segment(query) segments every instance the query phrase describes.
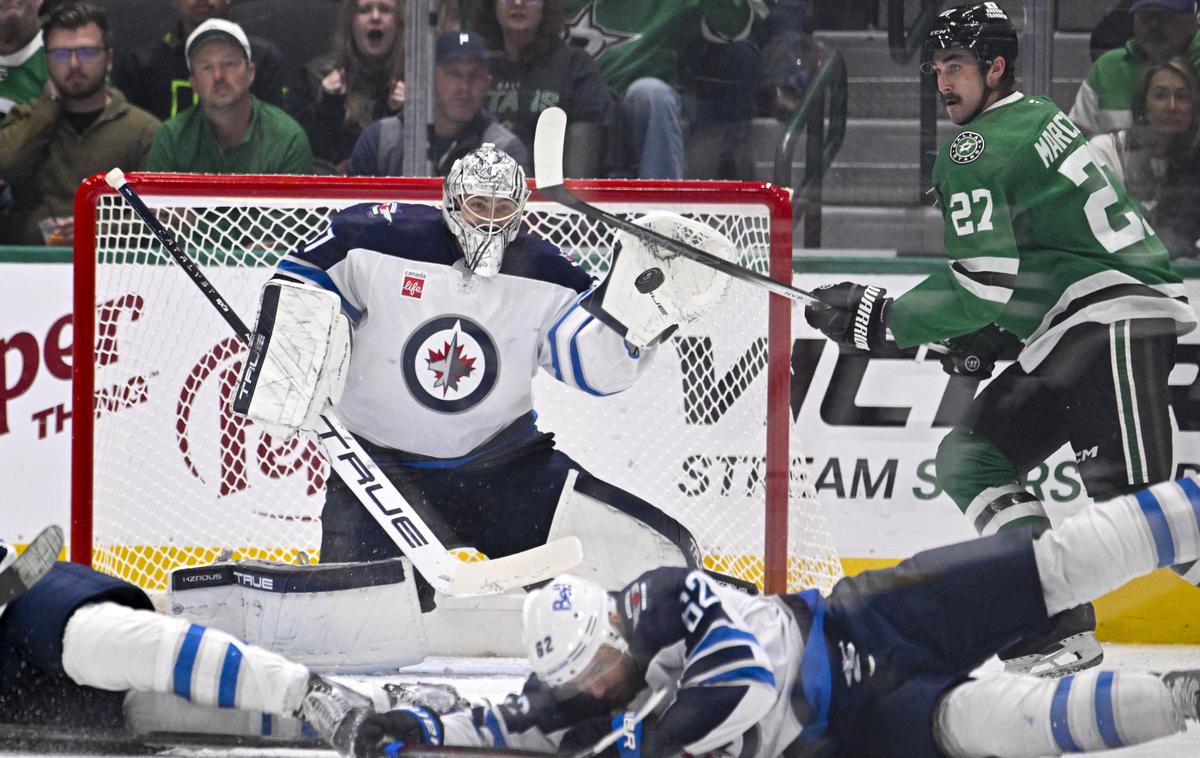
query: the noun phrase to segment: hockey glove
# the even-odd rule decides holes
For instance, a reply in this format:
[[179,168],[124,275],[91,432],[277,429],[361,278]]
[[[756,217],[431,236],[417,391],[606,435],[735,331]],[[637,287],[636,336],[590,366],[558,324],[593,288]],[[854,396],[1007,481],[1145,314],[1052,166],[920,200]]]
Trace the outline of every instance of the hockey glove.
[[821,332],[836,343],[868,352],[880,349],[885,341],[887,312],[892,300],[884,296],[886,289],[850,282],[842,282],[837,284],[821,286],[812,292],[815,298],[831,307],[825,308],[809,305],[805,309],[805,318],[808,324]]
[[352,744],[353,756],[360,758],[397,755],[405,745],[442,745],[444,736],[443,725],[438,715],[423,707],[410,707],[367,716],[359,725],[354,735]]
[[994,325],[991,324],[977,331],[949,339],[943,343],[951,350],[939,356],[944,371],[951,375],[967,376],[983,379],[991,376],[997,359],[1010,349],[1021,345],[1021,341],[1016,336]]

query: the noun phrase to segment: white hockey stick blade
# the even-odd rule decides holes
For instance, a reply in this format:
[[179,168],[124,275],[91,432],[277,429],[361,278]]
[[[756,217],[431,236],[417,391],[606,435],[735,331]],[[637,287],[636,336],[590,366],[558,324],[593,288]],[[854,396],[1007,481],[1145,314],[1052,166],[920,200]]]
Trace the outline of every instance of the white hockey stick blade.
[[498,593],[547,580],[561,573],[572,570],[583,561],[583,547],[577,536],[567,536],[541,546],[516,554],[474,563],[461,562],[450,578],[448,594],[463,596]]
[[565,111],[557,107],[551,107],[542,111],[535,129],[534,158],[535,182],[538,189],[564,184],[563,167],[563,155],[567,118]]
[[63,530],[55,524],[47,527],[34,538],[27,547],[0,575],[0,605],[6,604],[14,600],[39,581],[51,568],[57,560],[64,543]]
[[627,715],[621,727],[614,730],[590,747],[574,754],[569,758],[590,758],[601,753],[624,736],[627,729],[631,729],[652,713],[669,691],[666,687],[652,692],[636,710],[632,717]]

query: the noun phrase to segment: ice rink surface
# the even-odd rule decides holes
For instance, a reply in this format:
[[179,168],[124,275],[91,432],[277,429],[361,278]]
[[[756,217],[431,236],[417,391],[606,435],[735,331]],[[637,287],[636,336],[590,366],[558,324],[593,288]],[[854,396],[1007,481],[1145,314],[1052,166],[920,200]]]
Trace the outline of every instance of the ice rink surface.
[[[485,697],[496,700],[519,688],[527,672],[524,662],[514,659],[473,659],[437,658],[404,670],[396,675],[385,677],[387,681],[412,682],[440,682],[452,684],[466,697]],[[117,757],[154,755],[190,758],[312,758],[337,756],[330,750],[265,747],[244,748],[180,746],[153,753],[140,752],[90,752],[86,744],[81,743],[77,752],[6,752],[0,748],[0,756],[60,755]],[[1157,671],[1200,667],[1200,646],[1124,645],[1106,644],[1106,668]],[[1193,724],[1186,733],[1148,745],[1087,754],[1109,758],[1182,758],[1200,755],[1200,727]],[[337,677],[348,684],[367,683],[373,680],[360,677]],[[1000,670],[1000,663],[994,659],[980,669],[981,673]]]

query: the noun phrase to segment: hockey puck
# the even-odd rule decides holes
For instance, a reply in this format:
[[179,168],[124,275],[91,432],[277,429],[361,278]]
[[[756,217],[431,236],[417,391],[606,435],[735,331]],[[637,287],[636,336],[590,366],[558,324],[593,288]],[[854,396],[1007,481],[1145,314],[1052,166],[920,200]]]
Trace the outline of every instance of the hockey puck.
[[648,293],[656,289],[664,283],[665,277],[661,269],[656,267],[645,270],[637,276],[634,282],[635,288],[643,294]]

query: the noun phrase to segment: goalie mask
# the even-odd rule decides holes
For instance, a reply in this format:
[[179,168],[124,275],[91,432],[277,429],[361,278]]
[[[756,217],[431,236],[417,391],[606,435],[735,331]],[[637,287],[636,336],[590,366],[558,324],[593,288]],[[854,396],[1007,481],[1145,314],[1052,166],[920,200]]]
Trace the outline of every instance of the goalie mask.
[[628,643],[611,621],[610,613],[616,613],[616,601],[599,585],[571,574],[562,574],[544,588],[527,596],[523,610],[523,640],[532,671],[562,699],[588,690],[589,685],[612,672],[628,652]]
[[478,275],[488,277],[495,275],[500,269],[505,248],[516,236],[520,228],[526,202],[530,193],[526,185],[524,171],[514,159],[490,143],[485,144],[455,162],[445,180],[442,215],[462,248],[467,266]]

